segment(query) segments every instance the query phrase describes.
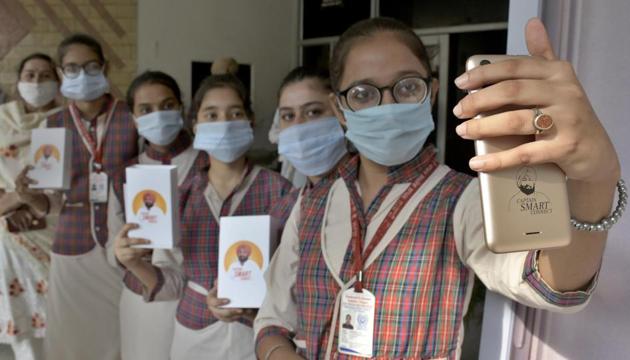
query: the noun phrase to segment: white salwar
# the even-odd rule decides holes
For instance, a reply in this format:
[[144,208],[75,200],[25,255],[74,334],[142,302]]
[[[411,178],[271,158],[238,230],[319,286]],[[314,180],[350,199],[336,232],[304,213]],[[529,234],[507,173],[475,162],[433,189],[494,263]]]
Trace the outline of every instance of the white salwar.
[[[48,306],[49,328],[45,343],[47,360],[105,360],[120,359],[120,348],[118,310],[122,287],[120,271],[113,268],[107,262],[104,249],[98,244],[87,253],[79,255],[63,255],[51,253],[50,289]],[[80,332],[82,336],[75,336]]]
[[[24,360],[39,359],[43,356],[43,338],[46,334],[47,315],[46,304],[50,263],[50,253],[57,216],[46,216],[47,228],[41,230],[13,233],[8,232],[5,219],[0,219],[0,344],[7,344],[11,346],[16,359]],[[30,160],[30,138],[32,129],[44,126],[46,117],[58,108],[51,111],[27,114],[22,103],[15,101],[0,106],[0,148],[4,150],[13,148],[12,153],[0,154],[0,189],[9,193],[15,190],[14,180]]]
[[[227,323],[222,321],[218,321],[213,324],[201,330],[196,330],[190,329],[176,322],[173,346],[171,350],[171,360],[204,360],[212,358],[231,359],[237,360],[242,359],[256,359],[254,352],[253,341],[253,329],[240,323],[236,322]],[[212,354],[222,354],[219,358]]]

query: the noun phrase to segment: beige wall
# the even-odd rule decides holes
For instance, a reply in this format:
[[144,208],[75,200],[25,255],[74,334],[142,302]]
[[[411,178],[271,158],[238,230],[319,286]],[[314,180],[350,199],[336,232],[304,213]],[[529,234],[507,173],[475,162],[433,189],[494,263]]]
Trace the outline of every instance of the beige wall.
[[212,61],[216,58],[224,56],[233,56],[238,62],[253,65],[253,101],[257,119],[255,148],[268,147],[267,133],[276,104],[276,92],[282,78],[297,62],[297,0],[185,0],[176,2],[171,0],[138,0],[138,72],[149,69],[166,71],[177,79],[184,94],[185,100],[189,102],[191,95],[191,61]]
[[[136,70],[136,30],[137,6],[135,0],[0,0],[0,85],[6,92],[12,92],[16,81],[16,69],[22,58],[34,52],[42,52],[55,57],[57,44],[69,33],[80,32],[87,33],[98,38],[107,47],[106,56],[110,62],[110,76],[115,94],[119,95],[125,91]],[[76,16],[73,11],[79,12],[80,16]]]

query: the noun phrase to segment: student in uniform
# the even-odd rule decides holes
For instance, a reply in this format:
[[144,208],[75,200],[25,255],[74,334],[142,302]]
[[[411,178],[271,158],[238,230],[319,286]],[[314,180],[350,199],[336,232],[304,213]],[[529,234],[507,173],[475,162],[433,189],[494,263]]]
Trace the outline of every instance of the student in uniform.
[[[329,101],[329,97],[332,92],[328,75],[320,71],[304,67],[296,67],[285,77],[280,87],[277,113],[278,125],[278,132],[277,136],[279,153],[294,167],[301,173],[308,175],[306,185],[293,190],[274,207],[273,214],[284,214],[289,211],[291,221],[286,223],[285,228],[297,229],[300,218],[300,205],[294,206],[303,202],[305,197],[323,187],[328,187],[338,176],[336,168],[347,156],[346,142],[343,130]],[[284,253],[294,251],[295,242],[281,242],[266,274],[267,294],[285,293],[288,299],[295,287],[287,286],[287,280],[296,277],[291,271],[281,274],[291,268],[278,268],[278,258],[284,258]],[[291,303],[279,303],[272,301],[279,296],[268,296],[259,311],[254,326],[255,330],[274,324],[275,312],[286,312]],[[289,233],[295,230],[285,230]]]
[[[289,161],[303,174],[308,174],[308,184],[292,190],[272,207],[271,215],[279,219],[287,219],[298,199],[308,193],[312,188],[321,186],[335,178],[336,173],[334,170],[341,159],[345,157],[347,153],[344,132],[338,121],[334,116],[328,97],[332,91],[327,74],[320,71],[303,67],[297,67],[288,73],[282,82],[278,94],[278,108],[276,112],[279,126],[279,153]],[[207,299],[208,305],[214,316],[225,321],[229,321],[229,316],[223,317],[227,311],[220,308],[225,300],[217,297],[217,291],[211,291]],[[268,291],[279,291],[286,289],[282,280],[274,284],[280,288],[268,288]]]
[[278,107],[277,111],[279,120],[278,151],[287,160],[301,173],[307,176],[311,184],[317,183],[323,176],[328,174],[347,153],[344,133],[327,98],[333,92],[327,75],[320,71],[302,67],[296,67],[284,78],[278,93]]
[[0,228],[0,344],[10,344],[16,359],[33,360],[43,357],[43,338],[46,332],[46,303],[48,278],[50,263],[50,251],[57,217],[33,211],[17,194],[15,180],[21,170],[30,163],[30,140],[32,130],[43,126],[48,115],[60,110],[57,106],[56,99],[59,93],[59,80],[55,71],[55,64],[48,55],[36,53],[28,56],[22,60],[18,68],[17,79],[18,100],[0,105],[0,214],[3,218]]
[[59,63],[58,74],[62,78],[61,93],[70,102],[67,107],[47,119],[47,127],[66,127],[72,134],[71,190],[56,193],[52,196],[38,196],[29,204],[40,211],[54,213],[59,212],[59,220],[52,248],[47,322],[48,328],[45,344],[47,360],[119,359],[120,355],[119,316],[119,305],[122,286],[119,272],[108,264],[106,257],[108,184],[114,171],[137,155],[137,133],[131,116],[125,103],[116,99],[109,94],[109,82],[106,76],[107,64],[100,44],[89,35],[78,34],[67,37],[58,46]]
[[[183,105],[180,88],[175,80],[168,74],[157,71],[146,71],[132,81],[127,93],[127,103],[132,112],[139,135],[144,139],[146,146],[145,151],[125,165],[128,166],[139,164],[162,164],[177,165],[178,185],[182,190],[209,163],[206,153],[193,149],[191,136],[184,128]],[[126,273],[124,279],[125,286],[120,299],[120,326],[122,359],[168,360],[172,341],[177,300],[150,303],[146,303],[142,297],[142,284],[130,273]],[[111,188],[108,215],[108,232],[110,239],[108,253],[112,265],[118,267],[120,263],[115,260],[114,238],[125,224],[123,183],[125,171],[123,166],[113,179]],[[180,269],[182,260],[181,249],[175,248],[171,250],[153,250],[151,262],[157,266]],[[149,256],[151,250],[126,248],[119,250],[122,257],[131,257],[136,252]],[[156,199],[146,199],[145,202],[154,202]],[[158,209],[155,205],[148,210]]]
[[229,322],[221,321],[213,315],[206,304],[206,298],[211,291],[215,291],[218,266],[218,252],[219,218],[223,216],[256,215],[269,214],[271,206],[290,191],[291,185],[277,174],[249,163],[244,155],[253,143],[253,114],[247,91],[241,82],[233,75],[217,75],[209,77],[203,81],[193,100],[195,137],[193,147],[209,154],[210,166],[193,179],[191,184],[182,195],[181,249],[183,254],[182,271],[167,267],[156,266],[142,260],[142,252],[136,252],[134,256],[122,257],[122,250],[134,244],[147,243],[142,239],[128,238],[129,225],[124,227],[116,240],[117,258],[143,285],[143,295],[147,301],[179,300],[175,323],[175,329],[171,352],[171,359],[205,359],[211,357],[230,359],[254,359],[252,322],[254,317],[254,311],[241,309],[229,309]]
[[[358,355],[380,359],[456,359],[461,356],[462,320],[469,303],[475,273],[490,289],[529,306],[563,312],[577,311],[585,306],[595,285],[607,233],[573,230],[571,244],[565,248],[503,254],[490,253],[484,242],[478,181],[436,163],[434,148],[423,143],[434,127],[431,115],[431,94],[435,92],[425,47],[409,27],[393,19],[377,18],[359,22],[347,30],[336,44],[331,61],[331,78],[335,95],[331,97],[337,116],[347,128],[346,136],[360,152],[339,167],[339,180],[304,199],[298,228],[286,227],[282,245],[294,251],[278,253],[270,279],[293,280],[293,292],[270,293],[267,301],[284,310],[269,314],[264,327],[257,327],[257,355],[262,359],[336,358],[349,359]],[[471,159],[470,167],[477,171],[489,171],[525,163],[555,162],[568,176],[572,216],[579,221],[595,223],[608,216],[620,171],[616,153],[569,65],[555,59],[542,23],[536,19],[527,24],[526,37],[532,58],[487,65],[460,76],[455,83],[462,89],[474,89],[490,83],[485,89],[465,97],[453,110],[462,120],[510,104],[520,109],[484,118],[485,127],[477,119],[464,122],[456,131],[466,139],[515,134],[534,134],[531,103],[556,120],[553,128],[538,134],[536,141],[510,151]],[[342,326],[348,314],[355,322],[351,330]]]
[[313,187],[320,186],[334,178],[337,174],[334,170],[339,162],[347,155],[346,143],[343,130],[335,116],[329,102],[328,97],[332,91],[327,73],[315,69],[299,66],[289,72],[283,80],[278,92],[278,106],[274,120],[277,124],[277,130],[272,127],[270,132],[278,132],[274,136],[278,141],[278,149],[279,153],[291,167],[298,170],[300,174],[307,174],[306,184],[294,189],[274,206],[271,212],[276,218],[287,219],[299,197],[311,191]]
[[[327,73],[314,69],[300,66],[290,71],[283,80],[278,93],[279,102],[269,134],[270,142],[277,144],[282,165],[281,174],[291,181],[295,186],[300,188],[309,182],[313,184],[313,174],[321,175],[329,171],[340,159],[345,152],[345,142],[339,140],[339,134],[343,135],[343,131],[340,126],[334,124],[334,115],[327,98],[332,91]],[[321,123],[295,127],[290,131],[283,131],[290,127],[320,118],[325,119]],[[314,127],[319,137],[311,138],[307,133]],[[324,136],[328,131],[338,135],[329,139]],[[329,141],[334,146],[328,148],[325,140]],[[344,142],[344,146],[339,145]],[[303,171],[308,172],[308,176]]]

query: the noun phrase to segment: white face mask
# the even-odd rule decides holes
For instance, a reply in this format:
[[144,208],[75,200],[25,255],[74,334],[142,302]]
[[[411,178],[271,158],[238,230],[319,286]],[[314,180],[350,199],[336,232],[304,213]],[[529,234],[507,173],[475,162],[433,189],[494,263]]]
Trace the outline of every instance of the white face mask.
[[172,143],[180,132],[184,123],[181,115],[181,111],[177,110],[169,110],[167,111],[155,111],[137,118],[136,119],[139,134],[151,143],[162,146]]
[[36,83],[20,81],[17,85],[18,91],[22,99],[31,106],[38,108],[48,104],[54,100],[58,93],[59,89],[59,83],[55,81],[49,81],[40,83]]
[[233,120],[231,121],[226,121],[199,123],[196,127],[195,139],[193,145],[194,149],[205,151],[211,156],[224,163],[230,163],[235,161],[247,152],[253,143],[254,137],[253,130],[248,120]]
[[303,174],[309,176],[315,176],[325,174],[331,170],[347,152],[345,141],[344,132],[339,123],[338,119],[334,117],[325,117],[300,124],[294,125],[280,132],[279,137],[278,148],[279,154],[284,155],[296,169]]
[[347,122],[347,129],[346,136],[354,145],[360,153],[376,163],[387,166],[399,165],[409,161],[420,152],[428,136],[434,129],[434,122],[432,118],[430,96],[423,103],[413,104],[400,104],[396,103],[376,106],[354,112],[346,109],[342,110]]
[[63,96],[69,99],[81,101],[91,101],[96,99],[108,92],[110,88],[108,81],[102,72],[96,75],[89,75],[82,69],[79,75],[75,78],[69,78],[64,75],[61,87],[61,92]]

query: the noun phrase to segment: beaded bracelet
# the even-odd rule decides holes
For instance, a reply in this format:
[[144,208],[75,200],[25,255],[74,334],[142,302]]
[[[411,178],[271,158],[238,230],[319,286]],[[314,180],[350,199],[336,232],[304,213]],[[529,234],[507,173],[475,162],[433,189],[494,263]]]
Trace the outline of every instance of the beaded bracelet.
[[575,229],[583,231],[597,232],[608,231],[621,217],[627,204],[627,191],[625,183],[623,179],[621,179],[617,182],[618,198],[618,202],[616,208],[608,217],[604,217],[599,223],[588,223],[579,221],[573,218],[570,220],[571,224]]

